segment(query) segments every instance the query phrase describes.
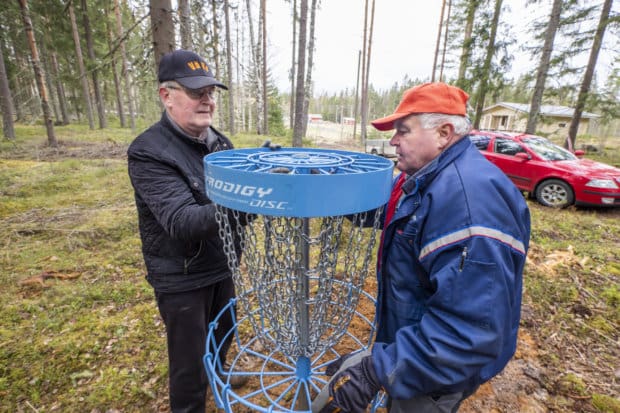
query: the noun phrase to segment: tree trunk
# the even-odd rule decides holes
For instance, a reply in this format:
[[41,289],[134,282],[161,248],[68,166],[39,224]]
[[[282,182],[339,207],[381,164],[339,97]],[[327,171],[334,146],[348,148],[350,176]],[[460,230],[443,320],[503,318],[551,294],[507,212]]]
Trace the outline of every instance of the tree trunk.
[[262,46],[261,61],[262,65],[261,74],[262,98],[263,134],[269,134],[268,117],[268,95],[267,91],[268,87],[267,76],[267,36],[266,27],[267,23],[266,16],[266,0],[261,0],[261,15],[262,33],[261,40]]
[[48,98],[45,83],[45,74],[42,70],[40,65],[39,56],[28,6],[27,0],[19,0],[24,27],[27,37],[32,59],[32,66],[34,71],[42,108],[44,120],[46,127],[48,140],[48,144],[53,147],[57,147],[58,145],[54,130],[48,102]]
[[128,69],[128,64],[123,33],[122,17],[121,16],[119,0],[114,0],[114,6],[116,21],[117,35],[119,39],[119,48],[121,56],[121,75],[123,76],[125,84],[125,89],[130,119],[130,126],[132,131],[136,131],[134,102],[133,98],[131,78]]
[[370,26],[368,36],[364,79],[365,83],[363,87],[362,104],[362,112],[361,116],[362,120],[362,141],[364,148],[366,145],[367,136],[368,114],[369,104],[368,100],[369,82],[369,74],[371,58],[374,22],[375,8],[375,0],[372,0],[370,19]]
[[62,120],[62,125],[67,125],[70,123],[68,114],[66,98],[64,87],[63,83],[59,77],[59,69],[58,64],[57,57],[56,53],[51,53],[51,65],[54,76],[56,80],[55,85],[59,103]]
[[[309,33],[308,56],[308,61],[306,73],[304,103],[304,113],[309,113],[309,105],[313,90],[312,79],[313,61],[315,45],[315,34],[317,0],[312,0],[312,3],[310,13],[310,29]],[[306,136],[308,122],[304,122],[304,127],[303,136]]]
[[603,5],[599,22],[597,27],[584,77],[580,88],[576,106],[574,112],[569,128],[569,138],[574,149],[581,116],[585,106],[597,61],[605,32],[609,19],[610,12],[613,0],[605,0]]
[[93,44],[92,31],[88,14],[87,4],[87,0],[81,0],[83,18],[87,47],[87,51],[91,67],[92,78],[99,123],[99,127],[102,129],[107,127],[107,119],[105,113],[104,101],[100,89],[98,78],[98,74],[97,63]]
[[466,22],[459,66],[458,76],[456,84],[461,88],[465,88],[466,82],[465,76],[466,70],[469,65],[472,53],[473,43],[472,34],[476,12],[479,5],[479,0],[470,0],[468,1]]
[[289,127],[293,127],[294,122],[295,94],[296,64],[295,55],[296,55],[297,33],[297,28],[296,24],[298,19],[297,12],[297,1],[293,0],[292,13],[293,22],[292,45],[292,57],[291,68],[289,74],[291,82],[291,86],[289,112]]
[[448,0],[448,8],[444,26],[445,26],[443,46],[442,54],[442,58],[440,68],[439,81],[443,83],[443,74],[445,62],[445,58],[447,49],[448,35],[448,28],[450,27],[451,9],[452,1]]
[[155,71],[159,67],[159,63],[163,55],[175,49],[175,37],[174,24],[172,14],[171,0],[149,0],[153,45],[155,64]]
[[[13,82],[14,86],[12,90],[18,92],[13,95],[13,103],[16,117],[15,118],[15,122],[19,122],[25,119],[24,113],[23,102],[26,99],[20,99],[20,95],[19,91],[25,90],[24,84],[24,80],[19,77],[13,77]],[[16,66],[21,68],[24,67],[28,67],[28,64],[22,56],[23,49],[14,44],[11,45],[12,51],[12,55],[15,56]]]
[[224,7],[226,31],[226,52],[227,66],[228,88],[228,128],[231,136],[236,134],[235,125],[235,117],[234,97],[232,59],[232,48],[230,31],[231,31],[230,25],[229,12],[230,5],[228,0],[224,0]]
[[553,49],[554,39],[559,26],[563,0],[554,0],[546,32],[541,58],[537,72],[536,82],[532,96],[526,129],[524,133],[533,134],[536,132],[536,128],[544,91],[547,74],[549,69],[551,56]]
[[178,8],[179,22],[181,49],[192,50],[192,33],[191,28],[190,7],[189,0],[178,0]]
[[[235,75],[237,87],[235,89],[236,93],[235,98],[236,105],[235,106],[236,125],[240,127],[241,131],[248,131],[244,129],[244,112],[243,108],[244,98],[244,90],[242,78],[243,78],[242,67],[242,59],[238,57],[235,61]],[[235,24],[236,30],[236,50],[237,56],[244,56],[245,51],[243,47],[242,36],[241,9],[240,11],[240,4],[239,7],[234,15],[236,18]]]
[[475,129],[479,128],[480,121],[484,104],[491,67],[492,59],[495,53],[495,42],[501,10],[502,0],[495,0],[495,7],[488,46],[482,73],[483,73],[479,86],[476,102],[476,110],[473,125]]
[[[110,66],[113,75],[115,95],[117,111],[121,128],[126,127],[122,97],[121,83],[117,68],[116,52],[113,45],[114,40],[113,29],[110,20],[107,18],[105,22],[106,26],[108,47],[110,59]],[[105,7],[106,14],[109,14],[108,6]]]
[[446,0],[442,0],[442,4],[440,18],[438,28],[435,51],[434,56],[432,72],[431,82],[435,82],[435,73],[436,71],[439,52],[440,47],[441,35],[443,27],[444,14],[446,2]]
[[361,83],[361,96],[360,119],[361,126],[360,131],[362,143],[365,144],[367,132],[366,124],[367,120],[365,114],[367,113],[366,106],[367,102],[366,97],[366,87],[367,83],[366,79],[367,45],[368,19],[368,0],[365,0],[365,6],[363,31],[362,62],[361,74],[362,78]]
[[[216,77],[220,75],[220,64],[219,43],[220,45],[219,35],[220,27],[219,29],[218,21],[217,0],[211,0],[211,6],[213,29],[213,38],[212,44],[213,57]],[[222,118],[223,117],[219,116],[215,119],[218,123],[218,127],[220,127]]]
[[260,76],[259,61],[258,42],[255,41],[253,26],[253,19],[252,17],[250,0],[246,0],[246,7],[248,18],[248,26],[250,38],[251,57],[252,57],[250,76],[252,80],[251,83],[251,91],[257,100],[256,106],[254,108],[256,114],[255,119],[256,130],[258,134],[261,134],[262,123],[260,119],[262,94],[260,92]]
[[84,104],[89,124],[91,130],[95,129],[88,83],[80,42],[76,19],[74,11],[73,4],[69,2],[68,8],[71,22],[73,38],[76,51],[76,57],[80,74]]
[[361,66],[361,51],[358,51],[358,59],[357,72],[356,83],[354,103],[354,111],[353,118],[354,116],[353,136],[353,140],[357,139],[356,138],[358,118],[358,101],[359,89]]
[[303,129],[303,122],[307,122],[307,118],[303,112],[305,88],[304,83],[304,76],[305,72],[307,24],[308,4],[307,0],[300,0],[300,15],[299,28],[298,49],[297,80],[295,101],[295,114],[292,144],[293,147],[302,147]]
[[[43,72],[46,73],[46,89],[48,93],[48,99],[51,109],[53,113],[53,118],[56,119],[56,122],[60,123],[60,112],[57,101],[56,97],[54,95],[55,90],[53,86],[54,75],[54,71],[51,69],[50,58],[46,52],[45,46],[47,42],[46,43],[45,38],[42,43],[42,48],[40,52],[40,58]],[[47,20],[44,17],[42,20],[43,21]]]
[[0,110],[2,111],[3,125],[3,135],[6,139],[15,140],[14,122],[13,118],[14,110],[13,100],[10,88],[3,55],[2,47],[0,47]]

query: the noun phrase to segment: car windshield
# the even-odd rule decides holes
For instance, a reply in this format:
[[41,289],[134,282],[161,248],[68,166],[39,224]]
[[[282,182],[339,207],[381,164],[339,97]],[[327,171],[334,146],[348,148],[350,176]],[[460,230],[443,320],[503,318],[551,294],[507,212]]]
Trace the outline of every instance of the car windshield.
[[537,137],[522,138],[522,142],[526,145],[539,156],[545,160],[552,161],[577,160],[576,156],[567,150],[555,144],[544,138]]

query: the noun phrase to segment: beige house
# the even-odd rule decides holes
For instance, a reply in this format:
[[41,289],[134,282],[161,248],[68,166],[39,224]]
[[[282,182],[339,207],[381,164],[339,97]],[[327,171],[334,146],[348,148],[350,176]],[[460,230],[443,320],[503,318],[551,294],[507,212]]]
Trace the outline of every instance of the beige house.
[[[525,132],[530,106],[531,105],[507,102],[500,102],[491,106],[484,108],[480,123],[480,129],[504,131]],[[567,136],[574,110],[573,108],[555,105],[542,105],[540,109],[540,117],[537,123],[536,132],[550,136],[561,137]],[[598,120],[601,116],[588,112],[583,112],[580,120],[580,124],[578,130],[578,135],[587,134],[596,135],[598,130]]]

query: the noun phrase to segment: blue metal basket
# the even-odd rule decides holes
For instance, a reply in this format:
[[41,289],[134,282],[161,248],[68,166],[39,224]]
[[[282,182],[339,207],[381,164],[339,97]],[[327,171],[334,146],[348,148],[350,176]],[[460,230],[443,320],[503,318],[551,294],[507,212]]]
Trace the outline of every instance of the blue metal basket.
[[[222,151],[204,157],[207,196],[218,206],[216,216],[238,295],[210,326],[204,363],[217,406],[225,411],[292,412],[308,412],[312,399],[329,380],[324,371],[325,367],[342,353],[368,348],[374,335],[374,324],[368,315],[359,312],[361,299],[374,309],[374,300],[362,287],[371,259],[381,209],[390,196],[393,162],[377,156],[354,152],[308,148],[254,148]],[[218,320],[232,315],[240,317],[230,331],[218,331]],[[218,343],[216,337],[232,338],[233,348],[228,355],[229,368],[221,365],[226,338]],[[247,376],[250,384],[233,390],[230,379],[236,376]],[[238,211],[256,215],[252,223],[240,224]],[[319,236],[312,238],[310,218],[319,222]],[[366,218],[370,221],[372,231],[362,242]],[[377,397],[371,411],[375,411],[383,404],[383,397]],[[244,250],[242,265],[236,239]],[[345,216],[358,224],[344,225]],[[235,315],[238,303],[241,311]]]

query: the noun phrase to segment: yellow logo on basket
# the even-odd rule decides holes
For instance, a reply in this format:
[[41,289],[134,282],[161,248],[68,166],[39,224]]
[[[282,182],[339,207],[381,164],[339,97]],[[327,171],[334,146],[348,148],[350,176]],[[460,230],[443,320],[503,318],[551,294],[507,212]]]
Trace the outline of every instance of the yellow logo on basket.
[[209,69],[206,63],[199,61],[189,61],[187,64],[190,69],[195,71],[196,70],[202,69],[207,72],[209,71]]

